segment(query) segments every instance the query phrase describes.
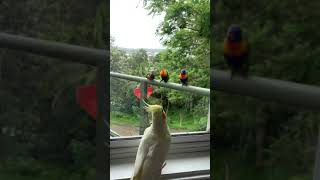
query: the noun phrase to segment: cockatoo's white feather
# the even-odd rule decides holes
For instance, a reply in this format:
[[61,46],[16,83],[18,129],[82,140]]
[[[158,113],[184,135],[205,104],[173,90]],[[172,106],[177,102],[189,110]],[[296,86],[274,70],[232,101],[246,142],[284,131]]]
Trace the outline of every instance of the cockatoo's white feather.
[[168,153],[171,140],[170,133],[168,127],[164,118],[166,118],[163,110],[161,105],[150,105],[144,102],[146,106],[143,108],[148,112],[152,113],[152,122],[151,126],[145,129],[144,134],[141,140],[136,157],[133,176],[130,180],[156,180],[160,179],[161,172],[163,164],[166,158]]

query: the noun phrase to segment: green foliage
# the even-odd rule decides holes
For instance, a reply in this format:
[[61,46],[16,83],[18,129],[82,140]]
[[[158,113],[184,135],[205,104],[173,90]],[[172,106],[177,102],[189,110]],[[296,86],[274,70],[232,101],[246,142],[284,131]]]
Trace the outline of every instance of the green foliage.
[[[319,117],[319,113],[310,112],[305,110],[263,100],[255,100],[251,98],[228,95],[216,91],[215,98],[214,115],[213,122],[216,141],[214,146],[218,149],[214,156],[224,157],[221,163],[226,159],[240,163],[234,166],[231,173],[235,177],[244,177],[241,179],[311,179],[314,156],[315,144],[318,130],[317,125]],[[212,37],[212,62],[214,67],[218,69],[228,69],[224,61],[222,49],[222,43],[229,25],[233,23],[239,24],[244,32],[244,36],[250,41],[250,74],[316,85],[320,85],[320,71],[317,59],[320,45],[316,42],[319,37],[318,29],[320,13],[312,10],[320,6],[318,1],[313,0],[306,3],[301,1],[255,1],[227,0],[217,2],[213,10],[216,16],[213,28],[214,33]],[[254,161],[257,151],[262,152],[263,159],[257,160],[264,165],[259,169]],[[217,174],[223,175],[224,168],[218,170]],[[257,140],[258,135],[262,135],[262,140]],[[228,154],[223,154],[227,150],[233,150]],[[229,158],[231,153],[235,153],[233,158]],[[257,142],[263,143],[257,148]],[[246,168],[241,168],[250,161]],[[257,174],[249,173],[245,172],[257,172]]]
[[111,117],[110,119],[112,124],[128,124],[136,126],[140,125],[139,124],[139,119],[137,115],[133,114],[127,114],[127,113],[125,114],[120,112],[114,111],[112,111],[110,117]]
[[96,43],[100,48],[105,48],[107,47],[108,39],[109,36],[107,30],[108,29],[107,26],[109,23],[108,16],[107,18],[108,9],[107,5],[107,1],[103,0],[99,5],[97,8],[97,10],[95,22],[95,26],[94,35]]
[[[157,30],[156,34],[160,36],[166,49],[157,54],[153,57],[148,56],[146,50],[139,50],[132,53],[123,50],[114,46],[111,39],[111,71],[114,71],[137,76],[144,77],[153,70],[155,73],[155,78],[159,80],[159,73],[163,68],[167,69],[170,77],[169,82],[180,83],[179,76],[181,68],[186,68],[188,72],[189,80],[190,85],[209,88],[209,1],[205,0],[199,1],[178,1],[144,0],[144,6],[152,15],[165,14],[164,18]],[[208,98],[201,96],[172,90],[165,88],[154,87],[154,94],[148,100],[150,104],[158,104],[165,103],[162,98],[167,97],[169,102],[168,121],[170,128],[192,131],[204,130],[207,124],[208,102]],[[113,112],[111,118],[112,123],[120,124],[127,123],[139,126],[138,119],[140,111],[139,106],[139,102],[133,94],[133,90],[140,83],[117,80],[113,78],[111,81],[111,111]],[[179,116],[183,113],[183,117]],[[182,123],[179,122],[182,118]]]
[[65,180],[74,180],[78,179],[83,180],[87,180],[91,179],[95,177],[95,168],[91,167],[84,169],[80,172],[79,170],[75,171],[72,171],[72,167],[64,166],[64,168],[54,166],[46,162],[41,161],[29,158],[22,158],[24,159],[14,158],[16,159],[11,159],[1,163],[0,170],[0,178],[6,178],[16,180],[26,179],[29,180],[34,179],[38,180],[45,179],[54,180],[58,179]]
[[[93,67],[71,63],[66,63],[62,61],[36,55],[26,54],[18,51],[0,50],[0,97],[1,101],[0,110],[0,128],[12,128],[16,131],[13,137],[8,137],[8,161],[1,165],[0,179],[93,179],[95,175],[95,124],[78,105],[75,100],[75,89],[82,85],[94,83],[95,79],[95,72]],[[102,47],[100,38],[105,38],[101,25],[105,19],[102,1],[77,1],[73,0],[67,1],[43,1],[37,0],[16,2],[5,0],[0,4],[2,22],[0,26],[2,31],[17,34],[43,39],[62,42],[90,47]],[[71,168],[77,165],[77,169]]]

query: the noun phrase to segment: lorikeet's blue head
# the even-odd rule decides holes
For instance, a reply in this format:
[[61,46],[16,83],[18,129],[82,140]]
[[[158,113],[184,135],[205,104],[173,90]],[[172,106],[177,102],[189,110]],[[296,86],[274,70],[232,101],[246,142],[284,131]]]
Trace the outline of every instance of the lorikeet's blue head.
[[187,72],[184,68],[182,71],[181,69],[181,74],[183,75],[187,74]]
[[234,42],[240,42],[242,39],[242,32],[241,28],[237,25],[234,24],[232,25],[228,28],[227,36],[229,41]]

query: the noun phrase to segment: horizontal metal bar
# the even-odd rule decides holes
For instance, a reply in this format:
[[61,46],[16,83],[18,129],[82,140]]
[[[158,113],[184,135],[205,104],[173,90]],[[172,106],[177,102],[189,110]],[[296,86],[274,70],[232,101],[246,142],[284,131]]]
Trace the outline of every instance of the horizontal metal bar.
[[6,48],[15,50],[19,50],[27,52],[55,58],[60,58],[64,60],[78,63],[92,65],[96,65],[102,63],[107,60],[107,52],[106,50],[90,48],[74,45],[70,45],[68,44],[55,42],[20,36],[7,34],[8,33],[0,33],[0,48]]
[[136,76],[128,75],[114,72],[110,72],[110,76],[113,77],[128,80],[130,81],[143,82],[157,86],[164,87],[181,91],[189,92],[205,96],[210,96],[210,89],[197,87],[195,86],[182,86],[181,84],[173,83],[163,83],[158,80],[149,81],[148,79]]
[[247,79],[239,77],[234,77],[231,81],[230,74],[224,71],[213,69],[211,69],[211,85],[212,89],[219,91],[241,95],[250,96],[254,97],[268,100],[273,101],[277,101],[291,105],[298,106],[309,109],[316,110],[320,111],[320,87],[302,84],[280,80],[251,76]]
[[[182,143],[201,142],[210,142],[210,133],[209,133],[202,131],[200,134],[200,132],[177,134],[172,134],[171,137],[171,144],[178,143]],[[141,138],[142,137],[140,134],[139,136],[135,136],[129,137],[131,136],[125,137],[114,137],[110,138],[110,149],[126,147],[138,146]]]
[[[185,136],[191,137],[189,136],[191,135],[200,135],[200,136],[204,135],[206,136],[210,136],[210,133],[206,131],[195,131],[193,132],[182,132],[170,133],[172,137]],[[111,137],[110,141],[125,140],[134,140],[141,139],[142,137],[142,135],[135,135],[131,136],[127,136],[115,137]]]
[[207,175],[198,175],[187,177],[182,177],[184,178],[178,177],[179,178],[169,179],[172,180],[209,180],[210,178],[210,170],[209,172],[208,170]]
[[[203,153],[207,152],[209,155],[210,151],[210,143],[209,143],[205,146],[188,147],[180,148],[176,148],[171,145],[168,153],[168,157],[178,157],[176,156],[182,153]],[[119,160],[128,158],[133,159],[135,158],[138,148],[139,147],[134,147],[136,148],[131,148],[126,151],[128,152],[123,152],[124,149],[111,149],[110,152],[110,159],[114,161],[115,160]],[[115,153],[116,152],[118,153]]]
[[210,179],[210,168],[209,166],[207,170],[204,170],[194,171],[179,173],[171,174],[167,174],[161,175],[161,179],[174,180],[205,180]]
[[[178,150],[183,151],[187,149],[194,148],[204,147],[208,147],[209,150],[210,145],[210,141],[203,141],[197,142],[193,141],[195,142],[177,143],[172,143],[170,147],[171,151],[174,150]],[[132,152],[135,153],[137,152],[138,146],[125,146],[127,147],[123,147],[113,148],[112,146],[110,153],[111,157],[115,154],[123,154]]]

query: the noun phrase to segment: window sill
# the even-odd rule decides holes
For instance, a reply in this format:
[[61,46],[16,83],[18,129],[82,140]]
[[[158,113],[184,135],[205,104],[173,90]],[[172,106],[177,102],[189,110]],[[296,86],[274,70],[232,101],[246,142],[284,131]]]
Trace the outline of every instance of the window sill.
[[[180,179],[190,180],[193,179],[210,179],[210,152],[202,152],[200,153],[185,153],[177,155],[169,155],[167,163],[162,172],[162,179],[171,179],[169,180]],[[132,158],[126,161],[121,161],[111,162],[110,171],[110,178],[113,180],[128,180],[132,176],[134,165],[134,159]]]

